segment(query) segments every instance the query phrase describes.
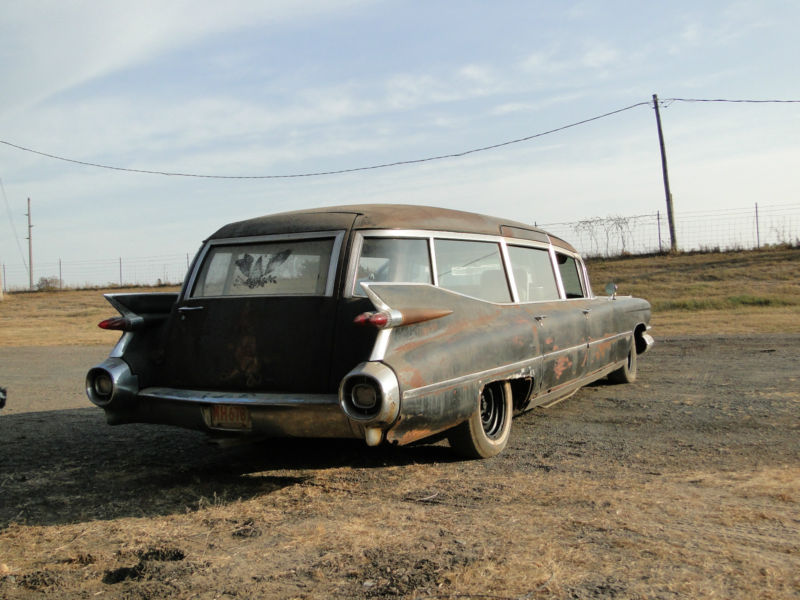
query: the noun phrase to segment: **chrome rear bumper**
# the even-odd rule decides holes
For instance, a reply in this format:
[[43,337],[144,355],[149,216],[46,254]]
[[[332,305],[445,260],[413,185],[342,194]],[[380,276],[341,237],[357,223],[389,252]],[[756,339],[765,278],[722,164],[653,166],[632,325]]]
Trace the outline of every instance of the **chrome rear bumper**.
[[[105,410],[108,423],[113,425],[127,423],[152,423],[172,425],[209,432],[263,435],[273,437],[307,437],[364,438],[364,428],[359,424],[353,423],[342,411],[337,394],[307,394],[226,392],[156,387],[138,389],[136,377],[132,375],[127,363],[118,358],[110,358],[88,371],[86,388],[89,399]],[[211,417],[214,405],[245,407],[249,415],[248,429],[215,426]],[[113,384],[112,391],[104,395],[98,394],[97,377],[109,377]]]

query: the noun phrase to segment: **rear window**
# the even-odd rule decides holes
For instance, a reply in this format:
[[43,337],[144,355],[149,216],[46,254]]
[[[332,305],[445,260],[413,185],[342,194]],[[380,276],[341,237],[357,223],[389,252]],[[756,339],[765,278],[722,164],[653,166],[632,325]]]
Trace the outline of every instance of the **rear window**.
[[251,244],[213,246],[206,254],[192,293],[192,297],[236,296],[257,295],[326,295],[334,238],[273,241]]

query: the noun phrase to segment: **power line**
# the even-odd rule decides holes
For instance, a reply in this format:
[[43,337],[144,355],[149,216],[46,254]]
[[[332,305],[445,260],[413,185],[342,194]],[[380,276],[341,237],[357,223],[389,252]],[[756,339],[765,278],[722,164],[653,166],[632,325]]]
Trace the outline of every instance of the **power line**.
[[[207,174],[129,168],[78,160],[49,153],[26,147],[1,139],[0,143],[18,150],[61,161],[90,167],[132,173],[193,178],[242,180],[302,178],[342,174],[416,164],[461,157],[528,141],[605,118],[642,106],[652,105],[648,100],[549,130],[519,138],[459,152],[409,160],[397,161],[367,166],[335,170],[288,174],[264,175],[229,175]],[[776,103],[800,103],[800,100],[760,99],[707,99],[685,98],[669,98],[660,100],[660,104],[667,106],[674,102],[697,103],[751,103],[755,104]]]
[[10,225],[16,241],[17,246],[24,265],[27,273],[28,270],[28,266],[26,261],[24,255],[16,229],[14,223],[11,210],[3,183],[2,178],[0,178],[0,190],[3,196]]
[[676,102],[699,103],[751,103],[755,104],[776,103],[800,103],[800,100],[792,100],[766,99],[762,100],[752,99],[702,99],[680,98],[669,98],[662,101],[665,102]]
[[649,105],[649,102],[641,102],[553,129],[516,139],[460,152],[429,157],[346,169],[293,174],[239,176],[189,173],[127,168],[83,161],[60,156],[21,146],[1,139],[0,143],[16,149],[56,160],[92,167],[133,173],[195,178],[218,179],[281,179],[310,177],[341,174],[415,164],[461,157],[531,140],[605,118],[640,106]]

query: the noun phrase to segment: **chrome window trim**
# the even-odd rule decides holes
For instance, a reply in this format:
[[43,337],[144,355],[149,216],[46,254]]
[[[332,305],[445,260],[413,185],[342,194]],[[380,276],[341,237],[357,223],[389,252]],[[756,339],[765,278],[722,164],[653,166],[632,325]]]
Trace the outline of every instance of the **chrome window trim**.
[[439,288],[437,261],[435,251],[434,241],[434,237],[430,236],[428,239],[428,247],[429,255],[431,262],[432,275],[433,285]]
[[[508,246],[515,247],[533,248],[547,251],[550,260],[551,270],[556,284],[556,288],[559,297],[547,300],[531,300],[523,302],[516,299],[515,302],[521,305],[527,305],[531,304],[552,302],[564,300],[563,288],[560,285],[559,276],[557,266],[554,262],[554,255],[552,251],[552,245],[533,241],[529,243],[522,244],[518,243],[516,237],[510,242],[506,241],[506,254]],[[516,297],[516,283],[513,274],[513,266],[510,259],[510,255],[508,255],[508,263],[510,278],[514,283],[514,291]]]
[[[559,291],[563,300],[581,300],[594,299],[595,297],[592,293],[585,264],[582,258],[578,253],[569,251],[562,248],[557,248],[551,245],[551,252],[553,264],[559,285]],[[575,260],[580,284],[584,295],[580,298],[567,298],[560,271],[557,259],[556,254],[562,254]]]
[[[178,300],[180,303],[190,299],[199,300],[204,300],[226,298],[284,297],[300,296],[306,297],[333,297],[335,282],[335,278],[345,231],[341,230],[305,232],[286,234],[275,234],[260,236],[247,236],[206,240],[194,264],[192,273]],[[302,240],[307,239],[331,239],[335,240],[332,247],[325,292],[321,295],[311,294],[229,295],[221,296],[207,296],[195,297],[191,294],[207,255],[211,249],[217,246],[249,245],[266,242]]]
[[[380,230],[358,230],[353,232],[353,241],[351,245],[350,255],[348,258],[347,271],[343,295],[344,298],[363,298],[367,295],[356,294],[355,289],[358,264],[365,237],[374,237],[404,239],[422,239],[427,240],[429,262],[431,269],[435,269],[435,261],[433,257],[433,241],[429,233],[421,230]],[[431,272],[433,283],[437,280],[435,270]],[[379,283],[423,283],[421,282],[375,282]]]
[[575,256],[580,265],[580,271],[584,281],[586,298],[591,299],[596,298],[591,287],[591,283],[588,274],[588,270],[582,257],[580,256]]
[[[365,237],[377,237],[407,239],[427,239],[433,286],[440,287],[438,279],[438,267],[434,243],[436,239],[485,242],[497,243],[500,247],[501,261],[505,270],[511,296],[511,302],[496,303],[450,290],[452,293],[496,305],[525,304],[540,302],[551,302],[556,300],[533,301],[522,303],[519,299],[507,247],[509,245],[542,249],[549,252],[560,300],[566,299],[555,255],[555,248],[551,242],[545,243],[540,241],[506,237],[501,235],[476,234],[435,230],[403,229],[363,229],[354,231],[349,255],[347,259],[346,277],[343,292],[343,298],[361,298],[365,296],[354,294],[358,261]],[[585,268],[579,256],[559,248],[559,250],[573,257]]]
[[520,302],[512,265],[508,251],[506,238],[502,237],[500,243],[500,249],[501,259],[506,275],[506,282],[510,292],[511,299],[511,303],[519,304]]
[[556,278],[556,282],[560,300],[567,300],[566,294],[560,270],[557,259],[555,247],[551,244],[549,248],[550,259],[554,274]]

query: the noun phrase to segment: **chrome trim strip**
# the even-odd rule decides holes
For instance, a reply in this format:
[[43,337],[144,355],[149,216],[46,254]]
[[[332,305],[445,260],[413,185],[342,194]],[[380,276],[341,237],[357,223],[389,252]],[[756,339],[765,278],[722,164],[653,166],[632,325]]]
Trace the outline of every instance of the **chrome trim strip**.
[[387,351],[393,328],[388,328],[379,330],[376,340],[369,358],[370,361],[382,361],[385,357]]
[[434,240],[433,236],[428,238],[428,248],[430,264],[432,280],[434,286],[439,287],[438,272],[436,255],[435,253]]
[[597,345],[603,343],[616,340],[620,338],[628,338],[633,335],[633,331],[626,331],[602,338],[589,342],[589,347]]
[[331,406],[339,404],[338,394],[276,393],[234,392],[208,391],[160,387],[148,387],[139,391],[138,396],[148,398],[200,404],[227,404],[244,405],[258,407],[293,407],[316,406]]
[[[543,362],[548,359],[562,354],[566,354],[583,347],[595,345],[622,337],[632,336],[632,330],[590,342],[589,344],[581,344],[571,347],[547,353],[540,356],[478,372],[469,374],[404,391],[402,395],[403,400],[421,397],[445,389],[454,387],[475,380],[480,381],[484,379],[493,377],[499,374],[515,372],[533,368],[537,362]],[[562,385],[569,385],[569,381]]]
[[120,338],[112,350],[109,355],[110,358],[122,358],[133,338],[135,332],[129,331],[125,331]]
[[[475,380],[479,381],[490,378],[503,373],[531,371],[536,363],[543,360],[543,356],[538,356],[533,358],[486,370],[461,376],[447,380],[430,384],[405,391],[402,395],[402,400],[408,400],[428,395],[446,389],[458,386],[465,383]],[[558,352],[566,352],[566,350]]]

